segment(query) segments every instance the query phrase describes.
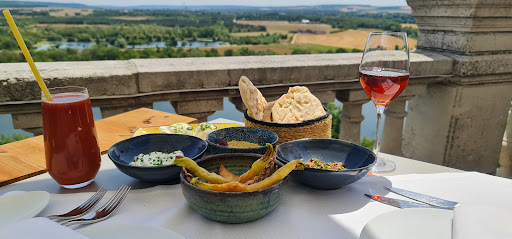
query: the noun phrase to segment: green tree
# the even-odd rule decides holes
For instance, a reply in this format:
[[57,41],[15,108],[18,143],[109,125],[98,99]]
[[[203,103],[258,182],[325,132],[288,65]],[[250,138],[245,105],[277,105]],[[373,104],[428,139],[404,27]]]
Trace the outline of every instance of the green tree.
[[0,145],[1,145],[17,141],[21,140],[32,137],[28,135],[23,135],[16,133],[15,133],[11,135],[1,134],[0,137]]
[[121,48],[126,48],[127,46],[127,41],[123,38],[119,38],[114,42],[114,46]]
[[54,32],[50,32],[47,38],[48,41],[62,41],[63,37],[59,34]]
[[348,51],[344,48],[337,48],[335,52],[338,53],[347,53]]
[[122,52],[122,58],[120,59],[126,60],[139,58],[139,56],[135,50],[131,49],[127,49]]
[[85,33],[81,33],[77,35],[77,40],[79,41],[86,42],[90,42],[91,40],[91,36],[89,34]]
[[234,53],[233,49],[228,49],[224,51],[224,56],[233,56],[233,51]]

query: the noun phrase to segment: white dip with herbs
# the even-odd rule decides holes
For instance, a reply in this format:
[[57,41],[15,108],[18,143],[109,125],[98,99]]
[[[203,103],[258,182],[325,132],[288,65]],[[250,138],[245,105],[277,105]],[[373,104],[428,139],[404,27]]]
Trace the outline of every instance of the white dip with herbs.
[[134,160],[128,165],[134,166],[138,166],[147,167],[156,166],[173,165],[176,158],[176,156],[180,156],[184,157],[184,155],[182,151],[178,150],[179,151],[170,152],[166,151],[162,152],[153,152],[146,154],[139,154],[138,156],[134,157]]

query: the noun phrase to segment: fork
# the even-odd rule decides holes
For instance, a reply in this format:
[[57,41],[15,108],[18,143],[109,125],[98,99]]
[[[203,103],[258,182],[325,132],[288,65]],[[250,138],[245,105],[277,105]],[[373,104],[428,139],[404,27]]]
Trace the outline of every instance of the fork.
[[112,215],[114,211],[118,208],[123,201],[127,195],[131,187],[123,185],[112,197],[105,205],[98,209],[94,212],[82,218],[61,222],[60,224],[64,226],[71,226],[77,224],[90,224],[105,220]]
[[105,195],[106,191],[104,188],[100,188],[95,194],[82,204],[74,209],[64,214],[47,216],[46,218],[53,220],[68,220],[78,218],[84,215],[90,211],[103,197]]

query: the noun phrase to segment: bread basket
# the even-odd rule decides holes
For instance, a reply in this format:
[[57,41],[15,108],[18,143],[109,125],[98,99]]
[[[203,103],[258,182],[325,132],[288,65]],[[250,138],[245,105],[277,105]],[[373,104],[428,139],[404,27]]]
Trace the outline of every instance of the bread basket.
[[279,141],[276,143],[279,144],[299,139],[308,138],[331,138],[332,116],[329,111],[324,107],[326,114],[317,118],[303,121],[299,123],[284,123],[266,122],[255,119],[249,116],[248,117],[247,109],[244,113],[244,121],[246,127],[257,127],[267,129],[272,131],[279,136]]

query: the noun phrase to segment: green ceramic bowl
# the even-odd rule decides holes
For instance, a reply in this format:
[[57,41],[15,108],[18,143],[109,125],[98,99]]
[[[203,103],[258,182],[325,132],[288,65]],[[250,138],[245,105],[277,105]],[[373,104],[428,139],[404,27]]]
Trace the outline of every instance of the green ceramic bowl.
[[[191,207],[204,216],[210,219],[221,222],[230,223],[244,223],[256,220],[263,217],[274,209],[278,204],[283,196],[287,181],[287,177],[278,183],[270,187],[260,190],[248,192],[220,192],[207,190],[194,186],[185,180],[183,174],[180,174],[181,185],[184,196]],[[253,162],[259,159],[262,156],[258,154],[217,154],[198,160],[197,164],[209,171],[218,173],[221,163],[234,174],[239,175],[249,170]]]

